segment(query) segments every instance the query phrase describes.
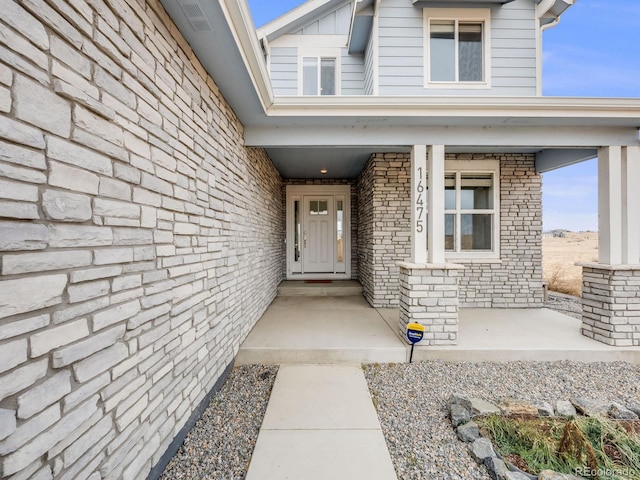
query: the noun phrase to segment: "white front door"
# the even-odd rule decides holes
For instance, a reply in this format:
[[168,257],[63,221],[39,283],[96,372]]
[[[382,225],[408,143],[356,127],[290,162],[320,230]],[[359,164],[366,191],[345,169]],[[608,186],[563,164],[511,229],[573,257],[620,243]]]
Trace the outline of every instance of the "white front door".
[[334,196],[304,196],[303,223],[303,250],[302,255],[305,273],[334,273],[334,249],[335,225],[333,204]]
[[287,278],[291,280],[296,279],[349,279],[351,274],[350,264],[351,260],[350,209],[350,185],[288,185],[286,189],[287,219],[287,239],[286,243],[287,261]]

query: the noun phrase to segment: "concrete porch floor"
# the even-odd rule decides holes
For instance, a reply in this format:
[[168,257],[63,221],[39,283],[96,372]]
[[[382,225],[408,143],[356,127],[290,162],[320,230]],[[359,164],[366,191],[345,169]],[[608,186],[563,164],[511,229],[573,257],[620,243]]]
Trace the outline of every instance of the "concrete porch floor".
[[[400,337],[398,330],[398,309],[373,309],[362,296],[325,297],[277,297],[243,343],[236,358],[236,364],[355,363],[398,363],[408,361],[409,347]],[[416,347],[413,360],[441,359],[451,361],[544,361],[567,360],[588,362],[601,361],[625,361],[640,364],[640,347],[612,347],[590,339],[580,333],[581,321],[546,308],[534,309],[461,309],[459,316],[459,341],[457,346]]]

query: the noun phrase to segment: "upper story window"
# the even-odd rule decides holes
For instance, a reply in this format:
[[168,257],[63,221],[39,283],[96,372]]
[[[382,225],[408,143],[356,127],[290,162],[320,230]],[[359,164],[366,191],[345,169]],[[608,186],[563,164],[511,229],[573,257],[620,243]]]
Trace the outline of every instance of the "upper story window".
[[469,10],[451,9],[425,9],[425,22],[426,82],[428,87],[436,87],[488,88],[490,75],[489,36],[490,9],[473,9]]
[[333,57],[302,56],[302,95],[336,95],[337,75],[337,59]]

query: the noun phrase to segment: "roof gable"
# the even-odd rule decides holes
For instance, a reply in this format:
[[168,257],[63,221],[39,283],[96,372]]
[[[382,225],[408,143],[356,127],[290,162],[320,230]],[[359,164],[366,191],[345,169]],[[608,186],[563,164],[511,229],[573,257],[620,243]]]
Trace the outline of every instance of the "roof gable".
[[353,0],[309,0],[267,24],[257,30],[258,38],[266,38],[268,42],[286,34],[348,34],[353,10]]

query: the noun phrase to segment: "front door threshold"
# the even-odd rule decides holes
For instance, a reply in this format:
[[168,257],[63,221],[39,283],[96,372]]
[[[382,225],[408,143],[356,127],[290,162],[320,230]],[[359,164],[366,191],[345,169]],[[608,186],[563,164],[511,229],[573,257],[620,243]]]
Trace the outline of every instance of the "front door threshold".
[[350,280],[351,276],[347,274],[320,273],[312,274],[311,273],[307,274],[287,274],[287,280],[293,281],[298,280]]

